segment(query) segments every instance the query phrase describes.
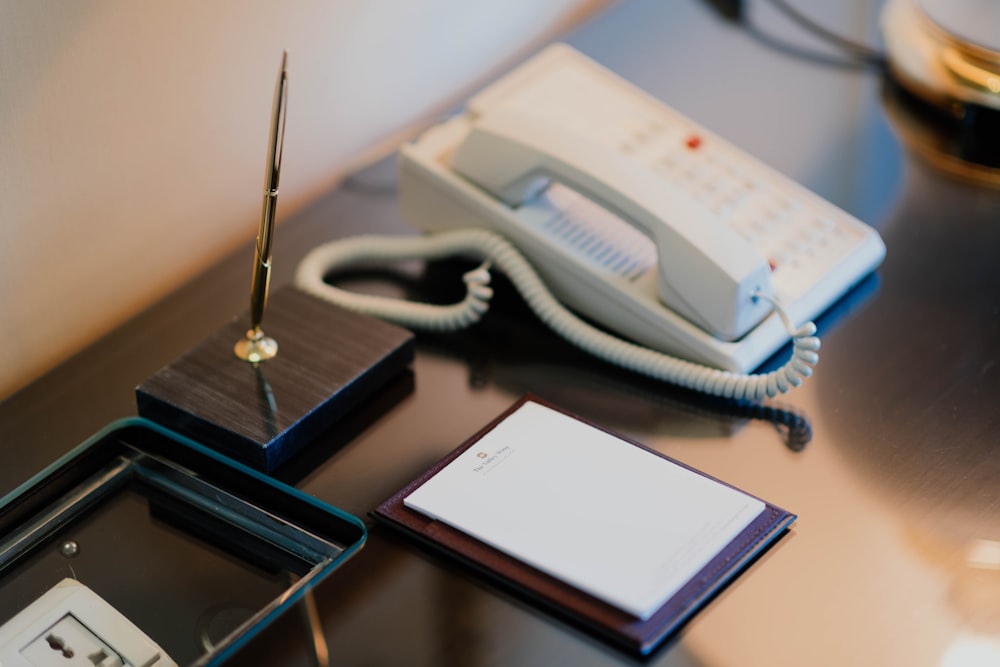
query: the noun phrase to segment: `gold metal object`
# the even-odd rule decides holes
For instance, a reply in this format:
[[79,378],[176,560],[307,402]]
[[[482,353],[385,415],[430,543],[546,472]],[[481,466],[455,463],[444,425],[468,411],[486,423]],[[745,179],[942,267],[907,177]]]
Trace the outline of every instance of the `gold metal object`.
[[256,243],[250,297],[250,307],[251,327],[244,338],[237,342],[234,348],[236,356],[251,363],[256,364],[276,356],[278,349],[278,342],[262,333],[261,322],[267,301],[271,264],[271,246],[274,227],[283,144],[287,96],[287,50],[283,54],[275,91],[272,112],[268,158],[265,167],[265,184],[260,224]]
[[961,82],[985,93],[1000,94],[1000,71],[993,71],[984,64],[963,55],[959,50],[948,46],[941,52],[941,61],[950,73]]
[[[940,48],[940,61],[945,70],[960,84],[968,86],[987,97],[1000,94],[1000,52],[986,46],[972,42],[945,28],[924,10],[921,14],[925,28]],[[988,106],[997,107],[996,103],[985,102]]]

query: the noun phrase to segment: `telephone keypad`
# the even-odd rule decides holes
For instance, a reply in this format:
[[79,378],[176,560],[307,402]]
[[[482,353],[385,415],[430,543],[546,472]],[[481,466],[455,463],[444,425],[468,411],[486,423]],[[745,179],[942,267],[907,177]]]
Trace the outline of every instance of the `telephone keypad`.
[[630,157],[642,162],[666,180],[689,194],[709,211],[718,216],[764,255],[772,266],[775,289],[784,298],[793,300],[808,290],[816,279],[832,269],[851,252],[864,233],[826,202],[813,197],[803,197],[789,192],[782,176],[775,175],[739,151],[709,137],[677,119],[677,123],[661,123],[655,133],[645,135],[641,144],[636,138],[630,144]]

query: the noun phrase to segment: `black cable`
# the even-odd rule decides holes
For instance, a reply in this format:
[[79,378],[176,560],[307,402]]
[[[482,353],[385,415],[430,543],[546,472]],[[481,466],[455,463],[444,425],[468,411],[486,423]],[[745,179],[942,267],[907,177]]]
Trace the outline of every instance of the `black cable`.
[[781,40],[769,34],[747,20],[743,25],[744,30],[752,37],[765,46],[789,56],[821,65],[845,69],[854,69],[864,67],[871,67],[880,70],[884,69],[884,61],[868,62],[857,59],[847,59],[803,48]]
[[856,58],[860,64],[882,67],[885,62],[885,57],[880,51],[867,45],[845,37],[832,31],[818,23],[804,14],[785,0],[770,0],[771,4],[793,21],[803,28],[815,35],[843,49]]

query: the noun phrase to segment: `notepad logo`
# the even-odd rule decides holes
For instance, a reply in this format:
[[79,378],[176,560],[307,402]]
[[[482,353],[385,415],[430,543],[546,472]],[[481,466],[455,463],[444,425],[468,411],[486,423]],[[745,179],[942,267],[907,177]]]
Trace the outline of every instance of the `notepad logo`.
[[473,472],[484,474],[489,473],[510,456],[514,452],[513,448],[508,445],[504,445],[492,453],[480,450],[475,455],[479,463],[473,467]]

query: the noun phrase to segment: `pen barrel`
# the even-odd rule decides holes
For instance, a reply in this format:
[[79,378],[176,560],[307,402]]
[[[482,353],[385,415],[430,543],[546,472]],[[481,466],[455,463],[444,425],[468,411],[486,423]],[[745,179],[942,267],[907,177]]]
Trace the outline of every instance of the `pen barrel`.
[[268,296],[271,262],[271,244],[276,216],[276,209],[286,113],[287,73],[286,75],[287,51],[283,55],[276,86],[272,111],[268,158],[266,164],[264,192],[260,225],[255,247],[255,256],[251,282],[250,303],[251,330],[259,331]]
[[276,209],[278,193],[277,189],[265,191],[262,204],[261,221],[256,243],[257,256],[270,265],[271,257],[271,250],[273,230],[276,218]]
[[259,327],[265,310],[269,286],[271,258],[271,243],[275,218],[278,191],[265,191],[262,207],[261,223],[255,246],[255,256],[251,283],[250,302],[251,324],[252,328]]
[[264,261],[260,255],[256,253],[252,276],[251,287],[250,309],[251,329],[260,327],[267,300],[270,275],[270,261]]

